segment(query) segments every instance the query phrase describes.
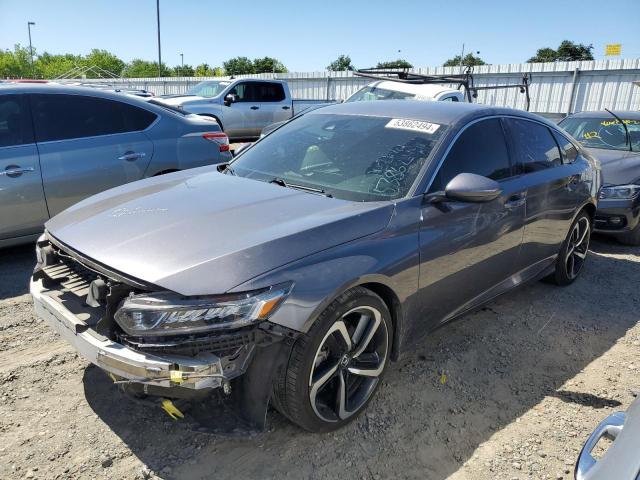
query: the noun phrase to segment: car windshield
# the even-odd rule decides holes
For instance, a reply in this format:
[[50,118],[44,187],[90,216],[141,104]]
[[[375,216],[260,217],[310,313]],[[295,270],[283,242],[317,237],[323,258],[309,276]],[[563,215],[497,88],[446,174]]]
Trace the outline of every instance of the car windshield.
[[[586,147],[593,148],[619,150],[629,150],[625,130],[623,126],[618,120],[611,116],[605,117],[590,118],[572,117],[565,119],[559,125]],[[622,118],[629,131],[633,151],[640,151],[640,120],[634,120]]]
[[346,100],[346,102],[368,101],[385,100],[406,100],[415,98],[415,94],[400,92],[379,88],[372,86],[367,86],[358,91]]
[[207,98],[214,97],[220,94],[231,82],[225,81],[207,81],[199,83],[187,91],[187,95],[194,95],[203,97]]
[[406,195],[446,128],[442,125],[421,121],[397,118],[354,115],[343,115],[314,112],[302,116],[282,126],[241,154],[231,165],[234,173],[240,176],[268,182],[274,180],[283,185],[298,186],[316,189],[334,197],[354,201],[382,201],[396,199]]

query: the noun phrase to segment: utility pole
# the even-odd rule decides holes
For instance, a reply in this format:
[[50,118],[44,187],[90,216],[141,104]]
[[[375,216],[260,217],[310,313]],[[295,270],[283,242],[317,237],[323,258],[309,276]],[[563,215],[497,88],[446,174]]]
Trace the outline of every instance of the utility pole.
[[33,50],[32,46],[31,33],[30,29],[33,24],[35,27],[35,22],[28,21],[28,29],[29,43],[29,47],[31,63],[31,74],[32,78],[35,78],[34,64],[33,57]]
[[158,56],[158,76],[161,77],[162,75],[161,67],[162,63],[161,58],[161,45],[160,22],[160,8],[159,1],[161,0],[156,0],[157,8],[157,22]]
[[465,44],[463,42],[462,46],[462,50],[461,52],[459,65],[460,73],[462,73],[463,69],[463,61],[465,48]]
[[182,53],[180,53],[181,59],[181,66],[183,70],[184,67],[184,54]]

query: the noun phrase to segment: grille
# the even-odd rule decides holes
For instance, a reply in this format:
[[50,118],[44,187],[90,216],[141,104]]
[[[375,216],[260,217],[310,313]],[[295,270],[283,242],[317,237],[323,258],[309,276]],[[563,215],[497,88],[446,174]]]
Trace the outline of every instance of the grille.
[[91,282],[99,277],[96,273],[88,269],[79,263],[67,257],[58,254],[59,263],[45,267],[43,270],[47,277],[56,284],[61,286],[65,291],[73,294],[79,297],[86,297],[88,293]]
[[201,353],[213,353],[219,356],[225,356],[234,353],[238,348],[255,343],[256,339],[256,334],[254,329],[248,330],[239,330],[235,332],[211,335],[206,337],[200,337],[175,340],[171,342],[166,340],[161,343],[154,343],[146,342],[142,339],[121,334],[119,340],[123,344],[140,351],[152,354],[169,354],[189,356],[196,356]]

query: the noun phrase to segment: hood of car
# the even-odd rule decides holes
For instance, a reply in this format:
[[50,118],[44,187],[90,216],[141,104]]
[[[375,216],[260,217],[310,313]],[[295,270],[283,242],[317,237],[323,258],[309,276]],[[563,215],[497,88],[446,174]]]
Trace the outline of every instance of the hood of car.
[[122,274],[186,295],[206,295],[226,292],[258,275],[314,253],[379,231],[387,226],[393,211],[393,204],[351,202],[286,188],[277,185],[219,173],[210,166],[148,179],[115,188],[84,200],[56,216],[45,225],[48,233],[81,254]]
[[588,152],[600,162],[603,180],[603,184],[608,185],[621,185],[636,182],[640,177],[640,152],[634,152],[615,150],[588,148]]
[[168,105],[176,107],[177,106],[193,103],[201,103],[210,100],[204,97],[199,96],[195,95],[172,95],[168,96],[160,97],[155,97],[156,100],[164,103]]

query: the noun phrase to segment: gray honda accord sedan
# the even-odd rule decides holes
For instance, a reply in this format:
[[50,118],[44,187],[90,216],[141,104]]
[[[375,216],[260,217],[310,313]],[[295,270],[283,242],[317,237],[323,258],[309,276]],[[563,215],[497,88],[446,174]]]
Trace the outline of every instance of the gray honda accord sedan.
[[121,186],[80,202],[49,221],[37,245],[37,265],[30,285],[37,313],[90,361],[104,370],[123,390],[160,397],[165,407],[174,412],[171,400],[201,398],[220,390],[254,423],[262,427],[269,402],[295,423],[310,431],[327,431],[341,427],[367,407],[389,363],[438,326],[527,281],[545,277],[562,286],[575,281],[585,263],[600,182],[599,172],[592,158],[575,141],[543,118],[520,111],[475,105],[438,102],[386,101],[331,105],[301,115],[243,151],[232,163],[170,174]]

